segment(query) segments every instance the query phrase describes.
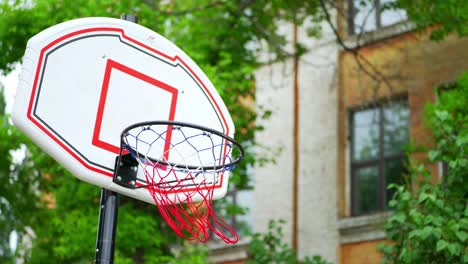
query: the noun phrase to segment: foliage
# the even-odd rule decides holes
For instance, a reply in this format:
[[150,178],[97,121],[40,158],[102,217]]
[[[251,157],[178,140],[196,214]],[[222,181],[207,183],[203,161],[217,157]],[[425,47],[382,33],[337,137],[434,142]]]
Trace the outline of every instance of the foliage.
[[0,92],[0,177],[0,263],[5,263],[15,255],[11,251],[9,243],[12,232],[16,232],[20,236],[26,232],[26,227],[36,221],[38,217],[35,213],[38,207],[39,201],[39,196],[35,189],[38,183],[37,175],[31,163],[21,163],[16,161],[19,155],[16,151],[26,142],[30,141],[23,135],[9,122],[9,118],[4,115],[5,100]]
[[283,229],[282,225],[285,224],[285,220],[269,220],[268,231],[265,233],[258,233],[254,234],[248,248],[249,260],[247,263],[286,263],[317,264],[330,264],[328,262],[318,255],[311,257],[307,256],[301,261],[296,261],[296,255],[294,250],[292,250],[288,244],[281,241],[283,234]]
[[201,245],[194,245],[191,243],[185,243],[185,244],[177,254],[177,258],[176,259],[171,261],[170,263],[173,264],[202,264],[207,263],[207,259],[208,253],[207,249]]
[[428,169],[422,164],[410,166],[408,181],[405,185],[394,185],[395,195],[389,206],[395,211],[388,221],[385,228],[388,237],[392,243],[380,246],[384,256],[383,263],[468,263],[468,128],[468,76],[466,72],[449,91],[439,90],[440,95],[437,103],[426,107],[426,115],[427,123],[433,132],[435,143],[434,147],[428,154],[430,161],[434,163],[442,162],[448,165],[448,170],[439,183],[433,183]]
[[[251,189],[246,169],[257,161],[249,149],[255,145],[254,132],[260,128],[255,124],[256,116],[253,105],[255,98],[253,72],[259,64],[256,58],[257,47],[266,46],[279,60],[291,55],[284,50],[285,37],[278,33],[276,21],[280,20],[293,21],[300,24],[309,16],[318,14],[317,1],[255,1],[235,0],[167,1],[107,0],[95,1],[79,0],[73,1],[51,0],[2,0],[0,4],[1,20],[0,31],[0,72],[6,74],[21,60],[28,39],[42,30],[55,24],[75,18],[97,16],[118,17],[125,12],[137,15],[141,24],[159,33],[177,44],[203,69],[218,90],[233,117],[237,129],[235,137],[247,148],[245,160],[235,171],[231,181],[239,189]],[[0,194],[13,211],[7,220],[0,219],[0,223],[6,223],[8,227],[0,226],[0,231],[8,235],[11,230],[20,230],[28,225],[35,233],[32,252],[26,259],[34,263],[81,263],[91,260],[94,254],[99,198],[99,189],[77,180],[9,124],[6,117],[2,117],[0,152],[5,155],[0,156],[2,179],[18,182],[3,187],[11,188]],[[122,197],[117,232],[116,263],[154,263],[177,261],[169,247],[178,240],[161,219],[153,206]],[[28,152],[22,163],[14,164],[10,153],[22,146]],[[203,258],[199,250],[185,252],[185,256],[193,254]],[[246,210],[232,207],[225,211],[242,213]],[[318,27],[311,31],[318,36]],[[15,178],[16,173],[21,173],[21,177]],[[11,257],[0,251],[1,256]]]
[[394,6],[405,9],[411,21],[413,21],[419,29],[425,29],[429,26],[436,26],[435,30],[431,32],[431,39],[436,40],[441,40],[450,33],[455,32],[460,36],[468,36],[468,1],[448,0],[397,0]]

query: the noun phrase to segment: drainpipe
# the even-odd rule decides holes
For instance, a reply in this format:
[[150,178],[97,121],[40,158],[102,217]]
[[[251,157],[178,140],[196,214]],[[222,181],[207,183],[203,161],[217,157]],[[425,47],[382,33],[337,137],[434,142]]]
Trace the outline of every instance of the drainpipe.
[[[298,241],[298,194],[299,160],[299,88],[298,79],[299,61],[299,57],[294,53],[293,66],[294,81],[293,94],[293,160],[293,188],[292,192],[293,196],[292,235],[292,248],[295,252],[296,259],[297,259]],[[297,52],[298,34],[298,28],[296,22],[293,25],[293,45],[295,53]]]

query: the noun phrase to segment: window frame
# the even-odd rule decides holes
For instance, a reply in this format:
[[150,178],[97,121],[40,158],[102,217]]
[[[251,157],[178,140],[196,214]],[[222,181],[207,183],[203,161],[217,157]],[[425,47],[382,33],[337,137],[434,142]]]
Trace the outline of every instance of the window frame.
[[[350,191],[351,207],[351,216],[358,216],[387,211],[387,178],[385,174],[385,162],[403,159],[407,158],[406,153],[402,150],[402,152],[385,155],[384,150],[384,139],[385,133],[384,120],[384,108],[393,103],[405,103],[409,112],[409,105],[406,97],[402,98],[396,98],[392,100],[383,102],[378,102],[362,107],[358,107],[349,109],[348,121],[349,125],[349,137],[348,137],[350,145],[350,164],[349,162],[351,187]],[[356,161],[354,155],[355,151],[354,132],[354,126],[353,117],[355,113],[369,109],[374,109],[378,110],[378,124],[379,128],[378,147],[378,154],[376,158],[365,160]],[[357,185],[357,179],[356,172],[360,169],[373,166],[377,166],[378,170],[377,181],[378,188],[377,205],[377,211],[367,211],[359,213],[357,211],[357,202],[358,198]],[[408,117],[408,129],[410,129],[409,116]]]
[[373,17],[374,18],[370,17],[369,18],[374,20],[375,24],[375,29],[370,31],[364,31],[357,33],[356,30],[356,26],[360,25],[355,25],[354,21],[356,13],[356,8],[354,4],[354,0],[347,0],[348,11],[347,13],[348,17],[347,21],[348,25],[348,33],[350,36],[354,36],[368,33],[377,31],[387,27],[392,26],[401,22],[406,21],[407,21],[407,19],[399,21],[393,24],[389,25],[382,26],[382,7],[381,0],[371,0],[374,2],[374,6],[375,14]]

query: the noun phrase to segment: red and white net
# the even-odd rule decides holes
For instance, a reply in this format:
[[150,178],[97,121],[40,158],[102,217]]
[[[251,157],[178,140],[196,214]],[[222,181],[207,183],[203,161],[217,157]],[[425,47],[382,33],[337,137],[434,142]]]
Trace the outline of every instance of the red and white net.
[[212,202],[215,198],[215,191],[223,187],[223,181],[228,181],[229,173],[242,158],[243,154],[242,147],[232,139],[219,132],[206,128],[190,124],[170,122],[152,122],[137,125],[125,130],[122,136],[122,149],[131,154],[138,162],[147,184],[147,188],[154,200],[163,218],[178,236],[188,239],[196,239],[202,242],[209,240],[210,233],[214,233],[228,243],[235,243],[239,240],[235,229],[214,211]]

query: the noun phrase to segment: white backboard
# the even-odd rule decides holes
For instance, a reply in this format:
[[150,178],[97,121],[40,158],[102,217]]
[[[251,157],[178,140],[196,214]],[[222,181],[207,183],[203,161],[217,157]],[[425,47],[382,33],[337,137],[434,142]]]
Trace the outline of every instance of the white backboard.
[[[12,115],[14,123],[19,128],[50,155],[81,180],[109,189],[146,202],[155,203],[146,189],[127,189],[112,182],[115,159],[120,149],[120,135],[123,129],[135,123],[157,120],[181,121],[208,127],[231,137],[234,133],[234,125],[225,105],[213,85],[199,67],[180,49],[171,42],[158,34],[140,25],[123,20],[108,18],[82,18],[58,24],[41,32],[29,40],[26,50],[18,89]],[[224,172],[216,182],[214,198],[220,198],[226,194],[229,174]],[[139,177],[140,184],[144,186],[144,178]]]

